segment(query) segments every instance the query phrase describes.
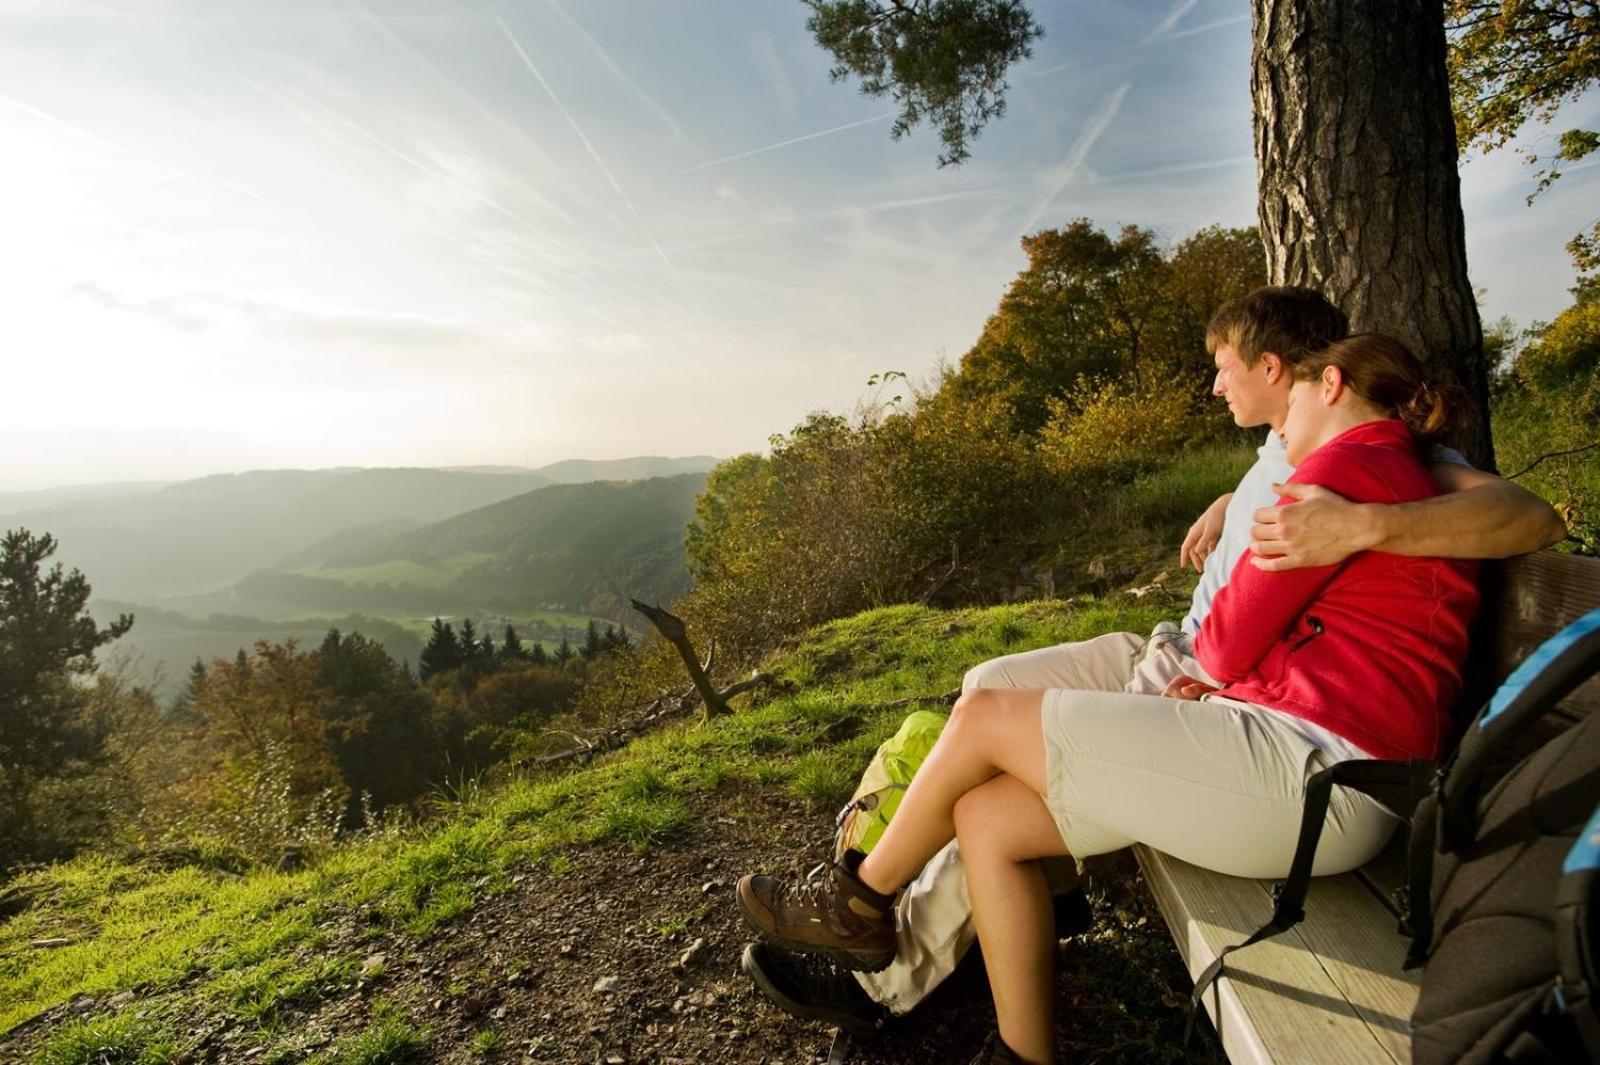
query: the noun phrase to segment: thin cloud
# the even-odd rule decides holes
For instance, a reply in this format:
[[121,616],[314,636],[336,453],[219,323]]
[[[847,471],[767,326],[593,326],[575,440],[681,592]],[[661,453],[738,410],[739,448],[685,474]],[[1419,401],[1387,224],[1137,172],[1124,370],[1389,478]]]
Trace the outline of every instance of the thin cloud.
[[155,162],[55,116],[40,110],[4,94],[0,94],[0,101],[37,119],[64,131],[97,147],[151,168],[182,183],[212,194],[230,193],[278,210],[286,209],[283,204],[230,181],[214,183],[195,177],[184,171]]
[[782,113],[786,118],[793,115],[796,103],[796,94],[794,86],[785,69],[776,48],[772,35],[768,32],[757,39],[754,49],[755,57],[758,64],[766,73],[774,95],[778,101]]
[[1250,15],[1240,15],[1230,18],[1216,21],[1166,35],[1164,39],[1170,41],[1190,37],[1226,27],[1249,22]]
[[891,112],[866,119],[819,131],[693,166],[676,172],[679,176],[779,149],[870,124],[887,120],[894,117]]
[[668,126],[679,139],[686,142],[688,138],[681,126],[661,103],[621,69],[608,52],[583,26],[555,0],[549,0],[550,5],[584,40],[596,54],[607,69],[611,73],[626,86],[663,122]]
[[183,332],[196,333],[208,330],[213,323],[205,316],[184,310],[172,299],[155,299],[141,300],[124,297],[95,282],[83,281],[70,287],[65,293],[66,297],[86,300],[109,310],[139,314],[151,317]]
[[1145,37],[1142,43],[1147,44],[1167,36],[1186,15],[1198,5],[1199,0],[1178,0],[1162,21]]
[[492,17],[525,66],[541,86],[577,136],[591,158],[607,179],[655,251],[660,260],[697,315],[704,321],[705,315],[666,254],[613,174],[576,121],[538,69],[507,25],[495,11]]
[[407,152],[395,147],[354,121],[332,110],[300,90],[291,88],[287,92],[310,106],[320,113],[391,155],[464,196],[484,205],[538,235],[568,255],[599,265],[593,257],[561,241],[542,227],[481,192],[457,180],[451,175],[416,158]]
[[1024,233],[1032,231],[1045,211],[1078,172],[1095,144],[1116,118],[1131,87],[1131,83],[1124,83],[1107,96],[1070,148],[1067,157],[1054,173],[1048,190],[1036,200],[1022,229]]
[[[477,96],[449,76],[382,17],[371,10],[363,0],[354,0],[354,5],[369,25],[430,78],[446,88],[457,98],[499,129],[503,130],[538,159],[542,168],[553,171],[559,167],[558,162],[518,126],[508,121]],[[537,190],[525,184],[517,183],[518,190],[570,225],[575,221],[568,212]],[[584,203],[593,209],[595,205]],[[583,202],[581,196],[575,198]]]

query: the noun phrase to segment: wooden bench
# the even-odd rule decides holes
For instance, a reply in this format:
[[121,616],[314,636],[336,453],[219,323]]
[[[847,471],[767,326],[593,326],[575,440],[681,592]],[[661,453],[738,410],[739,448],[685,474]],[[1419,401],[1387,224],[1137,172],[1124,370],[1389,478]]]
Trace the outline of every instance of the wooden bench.
[[[1402,971],[1406,942],[1398,933],[1390,899],[1406,873],[1399,838],[1377,860],[1355,873],[1313,879],[1305,907],[1306,919],[1292,930],[1229,956],[1226,973],[1205,995],[1205,1005],[1232,1062],[1351,1063],[1410,1063],[1409,1019],[1418,997],[1421,970]],[[1476,625],[1463,708],[1472,715],[1503,678],[1544,639],[1600,603],[1600,561],[1545,551],[1485,567],[1483,609]],[[1225,948],[1242,941],[1271,916],[1273,882],[1222,876],[1141,846],[1135,848],[1140,865],[1193,978]],[[1562,703],[1562,713],[1572,721],[1600,707],[1600,678],[1593,678]],[[1559,728],[1525,738],[1524,750],[1531,750]]]

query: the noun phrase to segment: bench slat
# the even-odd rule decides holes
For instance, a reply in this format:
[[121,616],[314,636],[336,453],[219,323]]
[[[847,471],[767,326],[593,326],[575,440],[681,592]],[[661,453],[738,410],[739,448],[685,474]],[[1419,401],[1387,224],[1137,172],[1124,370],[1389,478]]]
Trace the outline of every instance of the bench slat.
[[[1398,972],[1404,943],[1393,931],[1393,917],[1357,878],[1346,876],[1315,880],[1306,924],[1229,957],[1227,975],[1205,996],[1225,1049],[1233,1063],[1287,1061],[1344,1065],[1352,1061],[1409,1062],[1409,1046],[1403,1026],[1416,1001],[1415,975]],[[1222,949],[1240,942],[1271,915],[1270,885],[1260,881],[1220,876],[1139,845],[1135,850],[1157,903],[1193,976],[1210,964]],[[1369,957],[1392,962],[1392,973],[1375,970]]]

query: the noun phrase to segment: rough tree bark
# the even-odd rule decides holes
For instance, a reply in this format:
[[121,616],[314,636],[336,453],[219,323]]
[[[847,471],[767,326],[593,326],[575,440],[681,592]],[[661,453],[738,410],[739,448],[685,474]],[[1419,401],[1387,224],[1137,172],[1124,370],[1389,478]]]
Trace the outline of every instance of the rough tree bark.
[[1259,221],[1272,283],[1315,286],[1347,312],[1356,330],[1380,330],[1398,336],[1424,359],[1434,380],[1454,379],[1470,400],[1454,420],[1452,443],[1481,468],[1493,469],[1481,324],[1467,270],[1455,134],[1450,104],[1441,0],[1253,0],[1252,94],[1259,183]]

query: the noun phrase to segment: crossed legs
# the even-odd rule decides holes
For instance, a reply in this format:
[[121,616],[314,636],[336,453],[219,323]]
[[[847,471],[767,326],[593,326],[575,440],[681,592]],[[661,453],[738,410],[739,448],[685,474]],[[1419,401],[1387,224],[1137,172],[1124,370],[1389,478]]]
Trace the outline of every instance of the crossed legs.
[[891,824],[857,873],[866,886],[885,893],[896,891],[951,839],[959,836],[979,939],[982,944],[1002,1037],[1016,1053],[1031,1061],[1047,1062],[1053,1059],[1053,1029],[1050,1004],[1053,937],[1049,892],[1036,858],[1067,854],[1061,836],[1042,799],[1046,788],[1045,749],[1041,719],[1042,692],[980,689],[962,695],[941,738],[914,778]]

